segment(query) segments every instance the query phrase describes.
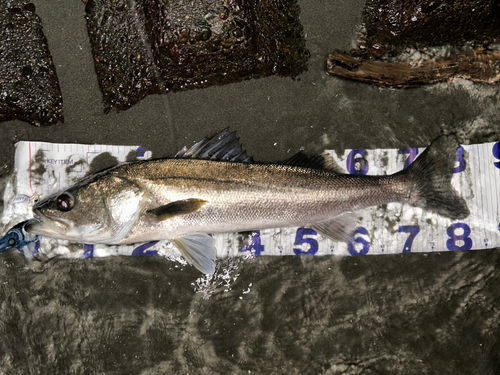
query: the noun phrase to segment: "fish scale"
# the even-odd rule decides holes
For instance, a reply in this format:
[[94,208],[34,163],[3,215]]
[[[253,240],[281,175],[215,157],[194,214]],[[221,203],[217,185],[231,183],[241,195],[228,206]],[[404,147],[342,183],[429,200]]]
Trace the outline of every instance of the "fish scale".
[[[116,173],[124,173],[139,180],[151,194],[147,210],[174,201],[191,198],[206,199],[209,203],[199,211],[161,223],[161,230],[170,238],[194,231],[204,230],[211,232],[250,230],[252,227],[267,228],[279,227],[285,223],[289,226],[314,223],[327,220],[343,212],[404,199],[402,192],[406,191],[408,182],[397,184],[394,178],[339,175],[335,173],[298,167],[218,162],[203,160],[183,160],[169,159],[151,165],[143,164],[146,168],[137,168],[133,165],[125,165],[123,171],[117,169]],[[155,230],[146,221],[143,225],[136,225],[131,232],[121,243],[137,243],[137,234],[142,239],[152,237]],[[152,168],[155,172],[168,177],[147,179]],[[351,198],[355,193],[358,197],[355,201]]]

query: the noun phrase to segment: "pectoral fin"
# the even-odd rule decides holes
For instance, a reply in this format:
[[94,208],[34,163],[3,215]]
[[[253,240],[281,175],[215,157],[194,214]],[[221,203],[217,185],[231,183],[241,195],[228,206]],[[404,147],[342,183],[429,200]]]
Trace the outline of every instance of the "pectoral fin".
[[207,274],[211,274],[215,272],[215,264],[216,252],[213,239],[209,234],[196,233],[172,240],[174,244],[181,253],[188,263],[194,266],[203,273]]
[[358,225],[358,221],[354,213],[349,212],[338,216],[328,221],[318,223],[312,226],[313,229],[322,234],[334,240],[349,243],[352,241],[352,235],[354,231]]
[[183,200],[175,201],[163,206],[158,207],[154,209],[147,211],[147,213],[153,215],[155,223],[157,223],[171,218],[177,216],[189,214],[197,211],[203,207],[208,202],[205,200],[192,198]]

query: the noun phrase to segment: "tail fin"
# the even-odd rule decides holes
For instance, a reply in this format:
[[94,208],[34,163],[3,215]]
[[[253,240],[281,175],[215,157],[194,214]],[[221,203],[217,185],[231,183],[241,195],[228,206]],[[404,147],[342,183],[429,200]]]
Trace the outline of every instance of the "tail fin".
[[415,183],[415,190],[411,193],[409,204],[433,211],[443,216],[455,219],[462,219],[467,217],[470,213],[465,201],[451,185],[451,179],[453,175],[459,146],[457,139],[453,136],[442,136],[433,141],[429,147],[423,151],[415,161],[406,169],[399,173],[408,175]]

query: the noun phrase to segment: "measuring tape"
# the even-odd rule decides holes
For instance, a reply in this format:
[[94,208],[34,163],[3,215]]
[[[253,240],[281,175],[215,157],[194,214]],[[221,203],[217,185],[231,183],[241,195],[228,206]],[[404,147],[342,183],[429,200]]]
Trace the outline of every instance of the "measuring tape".
[[[500,142],[460,146],[458,151],[452,184],[467,203],[471,214],[465,220],[455,221],[421,209],[398,203],[392,203],[359,211],[359,225],[354,234],[354,241],[350,244],[332,241],[310,228],[279,228],[240,233],[227,233],[214,235],[218,258],[251,253],[257,255],[307,255],[311,256],[332,255],[348,256],[443,251],[488,249],[500,246],[500,206],[498,194],[500,190]],[[6,228],[32,217],[31,207],[35,199],[54,194],[74,184],[88,173],[93,160],[104,153],[115,158],[117,162],[126,161],[131,154],[145,160],[152,156],[150,152],[137,146],[122,146],[44,143],[40,142],[20,142],[16,144],[15,166],[16,174],[6,187],[4,198],[5,205],[2,221]],[[49,256],[90,257],[117,255],[161,255],[178,257],[178,253],[169,241],[162,241],[120,246],[73,244],[66,241],[43,238],[24,249],[25,256],[29,256],[41,252]],[[408,166],[425,148],[402,149],[348,150],[339,155],[332,151],[327,151],[347,173],[362,175],[383,175],[395,173]]]

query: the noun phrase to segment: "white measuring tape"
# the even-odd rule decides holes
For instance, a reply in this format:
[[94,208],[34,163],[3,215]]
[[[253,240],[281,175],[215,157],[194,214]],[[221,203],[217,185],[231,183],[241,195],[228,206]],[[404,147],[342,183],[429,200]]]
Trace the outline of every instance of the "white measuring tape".
[[[452,184],[467,202],[471,215],[464,220],[454,221],[420,209],[397,203],[391,203],[381,207],[373,207],[359,212],[360,223],[354,235],[354,243],[349,245],[332,241],[310,228],[283,228],[261,230],[245,233],[214,234],[218,257],[234,256],[250,252],[256,255],[338,255],[393,254],[398,253],[488,249],[500,246],[500,155],[499,142],[464,146],[459,149]],[[16,146],[15,164],[16,176],[9,182],[4,195],[5,206],[2,221],[7,229],[21,221],[32,217],[31,208],[34,199],[54,194],[72,185],[86,175],[94,158],[105,153],[121,162],[126,161],[130,153],[142,159],[149,159],[152,153],[137,146],[121,146],[43,143],[39,142],[18,142]],[[123,255],[148,255],[177,253],[169,241],[157,241],[139,244],[118,246],[71,244],[65,241],[44,238],[25,251],[25,255],[42,252],[48,255],[61,255],[69,257],[81,257]],[[381,175],[394,173],[406,167],[424,148],[405,149],[347,150],[342,156],[327,150],[342,168],[353,174]]]

